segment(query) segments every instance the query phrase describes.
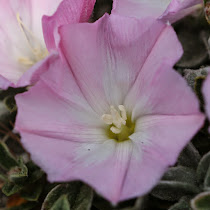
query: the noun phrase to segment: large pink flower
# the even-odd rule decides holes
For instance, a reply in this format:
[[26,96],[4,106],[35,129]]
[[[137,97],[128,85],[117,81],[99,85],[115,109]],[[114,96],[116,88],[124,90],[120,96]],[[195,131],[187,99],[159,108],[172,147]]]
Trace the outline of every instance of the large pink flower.
[[112,13],[115,13],[128,16],[140,18],[147,17],[153,17],[161,19],[165,21],[175,22],[176,21],[188,14],[192,13],[197,7],[198,9],[198,4],[202,4],[202,0],[114,0]]
[[[41,19],[43,15],[52,15],[56,10],[59,4],[63,0],[0,0],[0,76],[0,87],[5,89],[9,86],[22,86],[30,84],[30,77],[34,74],[35,70],[40,68],[40,63],[34,68],[34,64],[45,58],[48,54],[48,50],[44,42]],[[62,11],[62,16],[57,24],[60,25],[67,23],[74,23],[88,20],[91,14],[95,0],[64,0],[60,7],[62,7],[64,3],[66,7]],[[74,10],[76,10],[77,14],[75,14]],[[66,17],[66,21],[62,20]],[[83,17],[81,19],[77,16]],[[39,70],[40,73],[43,70]],[[25,78],[22,78],[23,74]]]
[[16,121],[16,129],[20,132],[23,145],[31,154],[33,160],[47,172],[49,181],[61,181],[82,180],[92,186],[98,192],[113,203],[145,194],[157,183],[169,165],[174,165],[180,152],[202,125],[204,118],[199,111],[199,105],[196,97],[181,76],[171,68],[182,55],[182,48],[171,26],[167,26],[159,22],[148,19],[139,20],[112,15],[106,15],[98,21],[92,24],[87,23],[67,25],[60,28],[60,49],[67,62],[65,66],[58,57],[51,62],[48,71],[42,75],[39,82],[27,92],[17,96],[18,113]]

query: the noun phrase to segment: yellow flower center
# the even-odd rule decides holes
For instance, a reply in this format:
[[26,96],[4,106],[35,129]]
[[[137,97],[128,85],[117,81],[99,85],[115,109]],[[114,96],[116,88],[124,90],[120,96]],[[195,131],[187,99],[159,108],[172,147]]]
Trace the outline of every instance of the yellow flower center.
[[116,110],[114,106],[110,106],[110,114],[106,114],[102,115],[102,120],[103,120],[105,124],[109,125],[107,132],[107,134],[109,138],[117,140],[119,142],[127,140],[129,140],[129,136],[134,132],[135,127],[135,123],[132,122],[130,117],[127,116],[127,113],[125,108],[123,105],[119,105],[118,107],[119,111]]
[[46,57],[48,54],[48,53],[47,49],[42,46],[41,42],[33,33],[23,22],[20,16],[18,12],[17,15],[16,15],[19,26],[24,36],[27,41],[28,46],[32,54],[18,57],[18,62],[29,68],[39,61]]

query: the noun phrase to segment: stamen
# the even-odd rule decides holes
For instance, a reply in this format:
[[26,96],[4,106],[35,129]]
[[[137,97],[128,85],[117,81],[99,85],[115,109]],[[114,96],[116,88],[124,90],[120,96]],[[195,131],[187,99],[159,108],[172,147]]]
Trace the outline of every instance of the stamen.
[[48,52],[46,48],[43,48],[40,42],[40,41],[33,33],[29,28],[27,28],[21,19],[21,18],[18,12],[16,18],[22,32],[27,41],[28,46],[32,53],[32,56],[21,56],[18,58],[18,62],[27,66],[31,66],[33,65],[40,60],[41,60],[47,56],[48,54]]
[[102,119],[107,125],[111,125],[113,123],[113,119],[111,115],[107,114],[103,114],[105,115],[102,115]]
[[125,120],[126,121],[127,120],[127,116],[125,107],[123,105],[119,105],[118,107],[121,112],[121,115],[124,121]]
[[122,125],[126,125],[127,116],[125,107],[123,105],[119,105],[118,107],[120,111],[120,113],[113,107],[115,106],[110,106],[110,110],[111,116],[110,114],[106,114],[102,115],[102,120],[103,120],[105,124],[109,125],[113,124],[113,125],[110,129],[113,133],[118,134],[120,133],[122,129],[121,130]]
[[113,126],[109,129],[115,134],[119,134],[121,131],[122,130]]

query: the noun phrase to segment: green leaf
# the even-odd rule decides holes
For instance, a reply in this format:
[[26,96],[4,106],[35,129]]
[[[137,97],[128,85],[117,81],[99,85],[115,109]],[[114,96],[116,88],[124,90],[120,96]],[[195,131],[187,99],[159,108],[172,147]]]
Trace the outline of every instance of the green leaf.
[[28,171],[27,167],[23,164],[22,159],[19,164],[20,164],[20,165],[13,168],[9,171],[9,180],[10,180],[16,184],[20,184],[19,185],[24,183],[28,177]]
[[178,165],[179,165],[191,168],[196,169],[198,165],[201,158],[199,153],[192,143],[189,143],[184,149],[181,153],[178,159]]
[[191,184],[196,185],[196,172],[192,169],[186,167],[180,166],[176,166],[178,167],[173,167],[169,168],[169,169],[164,175],[162,179],[163,180],[172,181],[185,182]]
[[26,165],[28,169],[28,177],[27,181],[28,185],[29,183],[33,183],[37,181],[39,179],[44,175],[44,172],[37,166],[31,161],[30,160],[27,164],[26,162]]
[[208,152],[208,153],[204,155],[199,163],[196,173],[197,175],[197,180],[199,183],[203,183],[205,178],[210,165],[210,152]]
[[180,199],[179,202],[170,207],[168,210],[191,210],[190,203],[189,204],[190,199],[185,197],[184,197]]
[[7,177],[5,175],[1,174],[0,175],[0,182],[3,181],[3,182],[7,180]]
[[204,192],[202,193],[201,193],[198,195],[192,200],[191,201],[191,206],[193,209],[194,210],[209,210],[210,208],[210,192]]
[[153,196],[162,200],[173,201],[177,201],[182,197],[187,195],[191,195],[199,193],[199,188],[192,184],[187,183],[183,182],[173,181],[160,181],[158,185],[153,189],[151,193]]
[[5,104],[7,108],[10,112],[13,112],[17,110],[17,108],[15,100],[13,95],[8,95],[10,96],[5,97],[3,101]]
[[44,185],[43,180],[38,180],[37,182],[30,184],[23,188],[20,193],[21,197],[25,199],[25,200],[32,201],[37,201],[39,198],[42,192],[43,188]]
[[7,146],[2,142],[0,142],[0,166],[1,166],[5,169],[11,169],[13,167],[18,166],[18,163],[10,152]]
[[20,191],[23,187],[24,186],[16,185],[15,183],[7,181],[3,186],[2,188],[2,192],[7,196],[10,196]]
[[68,201],[72,210],[89,210],[91,206],[93,196],[93,192],[91,188],[86,185],[81,183],[82,182],[72,182],[68,184],[61,184],[52,189],[47,196],[42,206],[42,210],[47,210],[51,209],[54,204],[61,196],[66,195],[68,199]]
[[[177,67],[186,69],[188,68],[192,68],[194,69],[200,66],[208,59],[208,55],[205,44],[203,38],[201,35],[203,31],[207,33],[209,33],[209,26],[205,19],[204,15],[203,15],[199,17],[193,16],[187,16],[181,20],[175,23],[174,26],[175,30],[184,50],[184,53],[182,57],[176,65]],[[194,32],[196,31],[197,33]]]
[[6,209],[9,210],[30,210],[35,209],[35,207],[39,204],[36,202],[26,202],[28,203],[24,203],[18,206],[13,207]]
[[60,197],[54,204],[51,209],[52,210],[70,210],[70,207],[69,202],[67,198],[67,195],[64,195]]
[[206,174],[204,181],[204,190],[206,190],[210,191],[210,167],[209,167]]

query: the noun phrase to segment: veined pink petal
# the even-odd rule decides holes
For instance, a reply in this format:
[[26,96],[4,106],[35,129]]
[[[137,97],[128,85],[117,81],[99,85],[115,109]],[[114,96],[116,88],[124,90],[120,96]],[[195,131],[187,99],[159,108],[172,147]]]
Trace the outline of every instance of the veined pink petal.
[[15,86],[18,87],[22,87],[30,85],[34,85],[39,79],[41,74],[42,74],[48,70],[51,63],[53,63],[56,58],[57,60],[58,54],[56,53],[52,53],[45,58],[37,63],[33,66],[27,71],[22,75]]
[[114,0],[112,13],[129,16],[130,17],[142,18],[147,17],[152,17],[161,19],[165,21],[175,22],[176,21],[184,16],[189,14],[198,8],[193,6],[203,3],[202,2],[202,0],[149,0],[151,1],[145,0]]
[[[22,140],[26,149],[29,151],[33,151],[32,158],[35,162],[39,162],[41,167],[47,172],[48,178],[51,182],[55,182],[77,180],[82,180],[92,186],[102,195],[114,204],[118,202],[120,198],[126,172],[128,168],[130,159],[134,149],[132,143],[128,141],[120,144],[112,140],[94,139],[93,140],[94,143],[83,143],[68,141],[64,141],[59,139],[45,138],[47,137],[33,135],[29,133],[22,132]],[[48,152],[46,156],[46,148]],[[59,146],[59,152],[57,149]],[[58,166],[60,170],[57,170]],[[99,142],[94,142],[94,140]]]
[[[103,114],[109,110],[108,104],[117,106],[123,103],[127,93],[133,84],[140,70],[149,59],[154,60],[152,64],[156,65],[159,63],[159,59],[168,59],[172,67],[182,55],[182,50],[180,45],[172,28],[163,24],[160,22],[156,22],[152,19],[143,19],[138,21],[134,19],[112,15],[110,16],[105,16],[95,23],[93,24],[79,24],[63,26],[60,30],[61,38],[60,48],[64,56],[71,67],[82,91],[86,96],[87,99],[97,112]],[[152,53],[154,47],[162,50],[155,54]],[[164,35],[159,42],[159,37],[162,32]],[[166,52],[164,46],[167,42],[168,47]]]
[[62,1],[62,0],[42,0],[32,0],[31,3],[32,17],[33,15],[32,24],[32,30],[33,30],[35,34],[39,34],[39,39],[42,39],[43,41],[42,23],[42,17],[45,15],[53,15],[53,14],[56,10],[59,5]]
[[196,115],[182,116],[146,116],[139,119],[136,124],[136,131],[130,138],[132,139],[134,146],[139,152],[142,156],[141,161],[138,161],[133,155],[130,162],[127,174],[125,178],[124,185],[122,190],[121,199],[124,200],[130,198],[135,197],[136,194],[145,194],[152,189],[150,187],[155,185],[164,173],[168,166],[174,165],[179,154],[193,136],[196,133],[194,132],[199,130],[203,123],[204,116],[200,114]]
[[[209,74],[204,82],[202,90],[204,96],[205,102],[205,110],[209,120],[210,120],[210,74]],[[210,133],[210,128],[209,131]]]
[[5,90],[9,87],[14,87],[14,84],[12,83],[8,80],[2,76],[0,74],[0,88],[4,90]]
[[56,12],[51,16],[44,16],[42,20],[43,31],[45,40],[45,42],[49,51],[50,51],[56,48],[54,33],[59,26],[72,23],[87,22],[92,14],[95,3],[95,0],[64,0],[59,6]]
[[[125,103],[129,110],[132,110],[132,119],[135,120],[142,116],[147,115],[174,115],[175,112],[177,116],[178,115],[191,115],[200,113],[199,110],[199,103],[195,95],[184,79],[167,64],[163,63],[163,64],[155,67],[152,62],[148,61],[148,63],[142,69],[136,82],[129,93],[126,98]],[[154,53],[157,52],[154,48]]]
[[[50,62],[46,61],[45,67],[48,67],[48,72],[41,76],[38,88],[31,87],[30,91],[16,97],[17,103],[19,108],[18,111],[18,116],[16,122],[16,130],[22,130],[34,133],[39,133],[42,135],[57,138],[66,138],[70,139],[77,138],[81,138],[83,131],[87,133],[93,131],[97,128],[100,130],[104,128],[104,125],[101,120],[93,111],[82,94],[73,76],[70,71],[58,57],[53,57]],[[40,106],[40,98],[42,101],[43,106]],[[29,112],[27,116],[22,113]],[[75,130],[80,131],[77,134]],[[33,107],[37,107],[35,111]],[[35,116],[36,120],[32,120]],[[101,135],[99,131],[98,135]]]

